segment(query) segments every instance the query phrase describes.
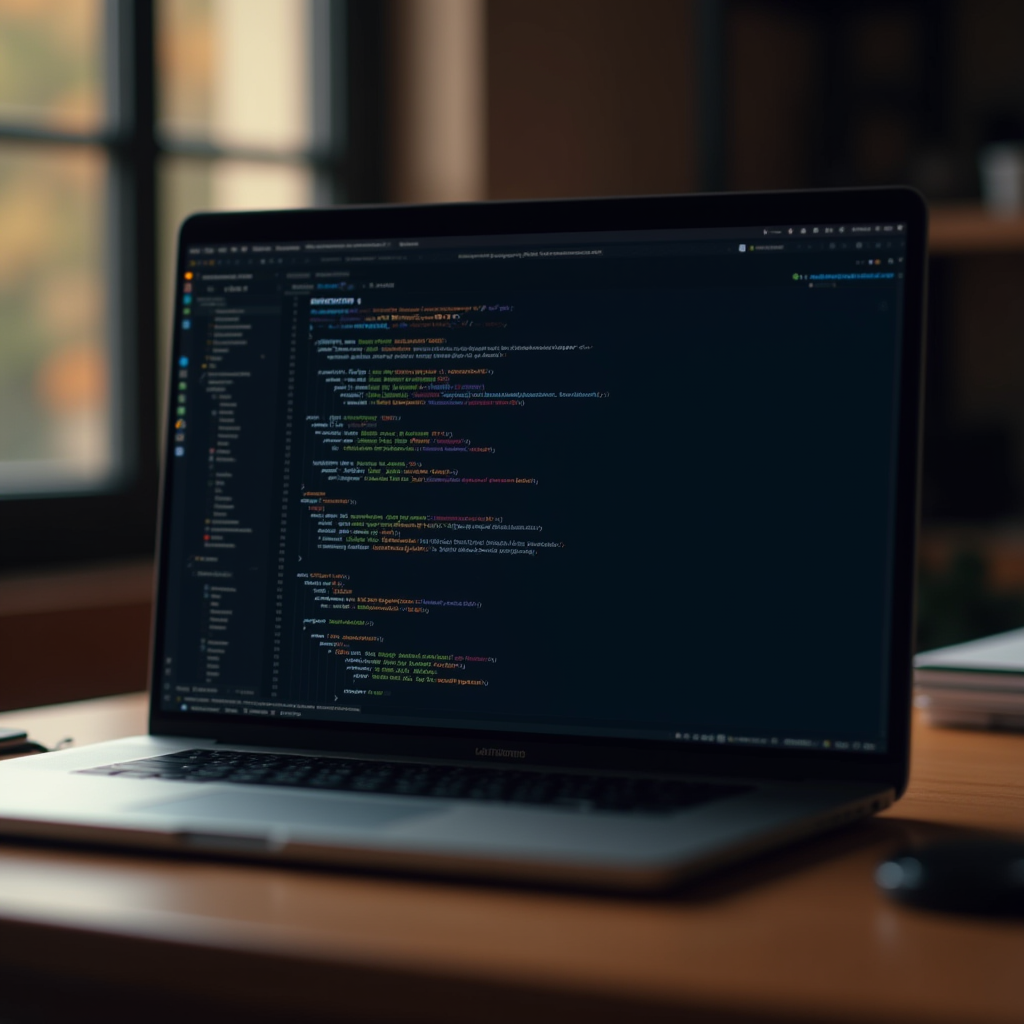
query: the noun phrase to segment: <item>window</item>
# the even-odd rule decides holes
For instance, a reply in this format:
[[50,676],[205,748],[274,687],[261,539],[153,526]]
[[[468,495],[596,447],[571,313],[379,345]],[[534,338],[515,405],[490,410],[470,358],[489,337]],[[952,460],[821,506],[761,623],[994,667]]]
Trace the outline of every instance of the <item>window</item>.
[[96,257],[107,249],[109,150],[99,142],[105,121],[107,74],[100,58],[104,31],[103,7],[97,0],[69,5],[50,0],[37,4],[0,4],[0,120],[5,128],[0,157],[0,342],[0,496],[105,489],[118,474],[121,457],[114,443],[113,407],[108,397],[114,357],[102,261]]
[[60,561],[81,561],[151,553],[155,522],[161,351],[170,328],[169,289],[177,223],[193,210],[285,206],[378,199],[383,5],[359,0],[0,0],[0,374],[0,568]]

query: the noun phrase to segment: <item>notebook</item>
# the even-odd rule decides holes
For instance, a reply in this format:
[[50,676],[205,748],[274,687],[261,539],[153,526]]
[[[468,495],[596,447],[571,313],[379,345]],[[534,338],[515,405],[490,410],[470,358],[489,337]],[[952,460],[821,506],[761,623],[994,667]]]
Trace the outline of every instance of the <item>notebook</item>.
[[923,710],[926,718],[932,725],[1003,729],[1024,729],[1024,629],[1016,629],[998,634],[919,653],[914,659],[915,704]]
[[170,368],[148,735],[0,765],[0,832],[10,835],[305,863],[627,889],[655,889],[883,808],[904,790],[907,772],[926,212],[919,195],[905,188],[194,215],[181,227]]

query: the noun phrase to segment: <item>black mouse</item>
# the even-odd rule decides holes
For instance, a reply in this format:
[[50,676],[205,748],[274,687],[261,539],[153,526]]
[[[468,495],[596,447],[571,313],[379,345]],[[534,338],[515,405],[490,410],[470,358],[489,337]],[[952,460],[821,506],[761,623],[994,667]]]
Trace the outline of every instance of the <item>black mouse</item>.
[[1014,915],[1024,914],[1024,841],[994,838],[969,838],[939,841],[898,851],[880,864],[875,873],[876,884],[890,897],[906,904],[930,909],[971,913]]

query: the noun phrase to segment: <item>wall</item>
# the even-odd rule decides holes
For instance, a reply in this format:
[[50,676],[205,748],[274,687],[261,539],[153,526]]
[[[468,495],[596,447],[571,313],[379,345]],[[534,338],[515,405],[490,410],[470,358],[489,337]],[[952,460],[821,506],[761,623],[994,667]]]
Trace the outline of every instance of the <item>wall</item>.
[[0,577],[0,711],[90,697],[141,690],[147,686],[153,574],[151,565],[145,561]]
[[487,191],[491,199],[674,192],[694,189],[696,182],[694,135],[696,126],[693,38],[694,4],[686,0],[490,0],[487,6]]

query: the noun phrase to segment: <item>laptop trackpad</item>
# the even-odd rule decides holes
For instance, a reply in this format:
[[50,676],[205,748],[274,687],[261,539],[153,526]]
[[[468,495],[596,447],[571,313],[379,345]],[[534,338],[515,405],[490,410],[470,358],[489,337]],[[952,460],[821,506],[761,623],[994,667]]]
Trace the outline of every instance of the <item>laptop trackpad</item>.
[[162,813],[189,819],[213,819],[218,821],[249,822],[266,827],[373,828],[384,827],[418,817],[445,812],[443,808],[414,806],[407,802],[387,800],[322,798],[295,793],[217,793],[144,804],[136,810]]

